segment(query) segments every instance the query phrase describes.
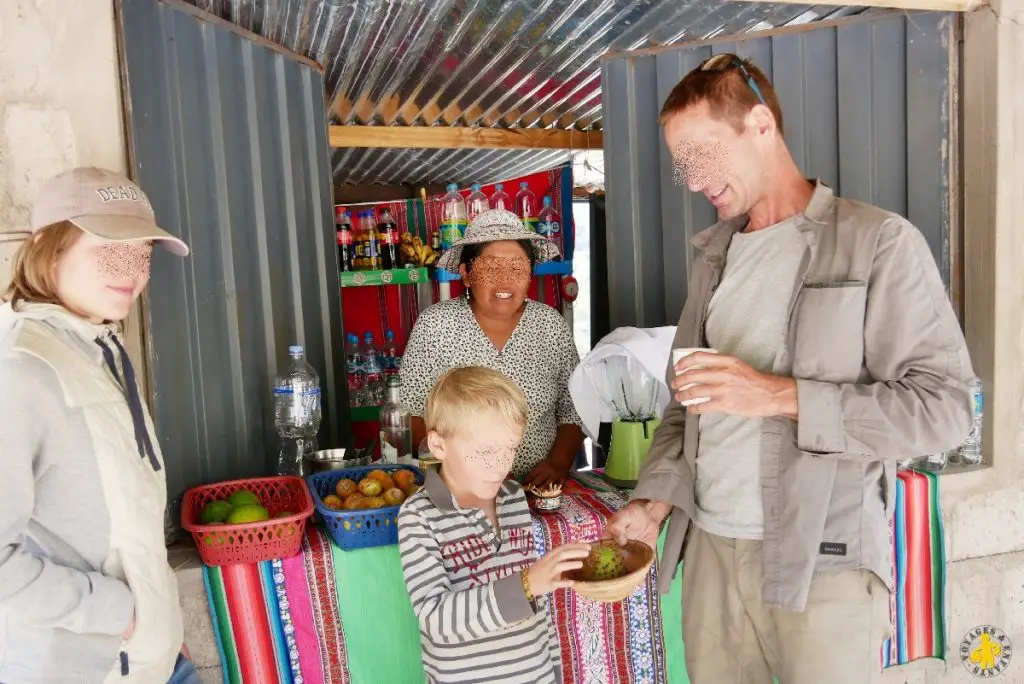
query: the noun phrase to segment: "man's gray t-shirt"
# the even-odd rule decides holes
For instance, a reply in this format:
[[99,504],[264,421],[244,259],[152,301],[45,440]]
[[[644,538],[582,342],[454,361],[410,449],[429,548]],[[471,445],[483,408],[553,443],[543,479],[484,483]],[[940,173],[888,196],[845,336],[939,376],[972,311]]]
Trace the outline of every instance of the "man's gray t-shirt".
[[[759,371],[787,375],[791,369],[774,367],[776,356],[785,339],[789,305],[806,242],[796,226],[796,219],[791,219],[754,232],[734,234],[728,250],[726,266],[720,283],[710,302],[705,332],[709,345],[717,351],[737,357]],[[730,538],[757,540],[764,536],[760,478],[760,444],[763,419],[711,413],[700,416],[696,484],[697,515],[695,523],[709,533]]]

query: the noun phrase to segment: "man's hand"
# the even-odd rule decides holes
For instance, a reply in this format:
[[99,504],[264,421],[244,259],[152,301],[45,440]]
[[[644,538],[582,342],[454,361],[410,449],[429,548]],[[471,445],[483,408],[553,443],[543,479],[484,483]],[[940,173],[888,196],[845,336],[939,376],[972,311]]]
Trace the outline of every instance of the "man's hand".
[[661,501],[634,501],[622,508],[607,521],[605,535],[622,545],[632,539],[641,541],[649,545],[653,549],[657,549],[657,542],[660,531],[660,524],[671,510],[671,505]]
[[570,463],[564,466],[550,456],[539,463],[527,474],[522,483],[524,487],[532,485],[542,487],[548,484],[563,484],[567,477],[572,464]]
[[695,352],[680,360],[676,367],[677,376],[671,384],[676,400],[681,403],[700,398],[708,398],[705,402],[691,404],[687,408],[689,412],[701,414],[717,412],[749,417],[761,417],[782,416],[795,419],[797,415],[797,403],[796,382],[793,378],[783,377],[757,371],[740,359],[729,355],[705,352]]

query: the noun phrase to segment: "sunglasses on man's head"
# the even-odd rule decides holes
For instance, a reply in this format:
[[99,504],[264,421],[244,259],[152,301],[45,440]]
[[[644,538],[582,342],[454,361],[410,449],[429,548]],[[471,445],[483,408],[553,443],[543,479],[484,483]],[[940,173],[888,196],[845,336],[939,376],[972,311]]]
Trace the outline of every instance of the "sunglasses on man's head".
[[747,83],[762,104],[767,105],[766,101],[759,87],[742,61],[735,55],[728,53],[722,53],[713,56],[706,60],[699,66],[699,70],[707,72],[723,72],[731,68],[738,68],[742,73]]

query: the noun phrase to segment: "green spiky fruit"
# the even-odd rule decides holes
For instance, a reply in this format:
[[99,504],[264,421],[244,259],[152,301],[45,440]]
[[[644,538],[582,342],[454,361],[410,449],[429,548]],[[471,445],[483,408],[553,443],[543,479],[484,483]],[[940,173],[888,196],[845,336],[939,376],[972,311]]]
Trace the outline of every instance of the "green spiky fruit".
[[616,579],[624,575],[625,570],[619,550],[616,546],[608,544],[594,545],[584,565],[588,581],[600,581]]

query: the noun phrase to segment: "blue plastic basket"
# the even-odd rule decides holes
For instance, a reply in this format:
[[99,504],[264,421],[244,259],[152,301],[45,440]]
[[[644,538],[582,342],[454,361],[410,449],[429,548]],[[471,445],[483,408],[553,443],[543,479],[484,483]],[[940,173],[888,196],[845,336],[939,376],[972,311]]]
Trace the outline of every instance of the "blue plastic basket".
[[401,506],[391,506],[374,509],[358,510],[337,510],[327,507],[323,502],[323,497],[334,493],[338,482],[346,478],[358,483],[373,470],[382,470],[390,474],[399,470],[409,470],[415,474],[417,483],[422,486],[424,479],[423,472],[417,467],[405,465],[373,465],[365,467],[327,471],[307,476],[307,483],[316,507],[331,537],[337,546],[344,550],[348,550],[398,544],[397,516]]

